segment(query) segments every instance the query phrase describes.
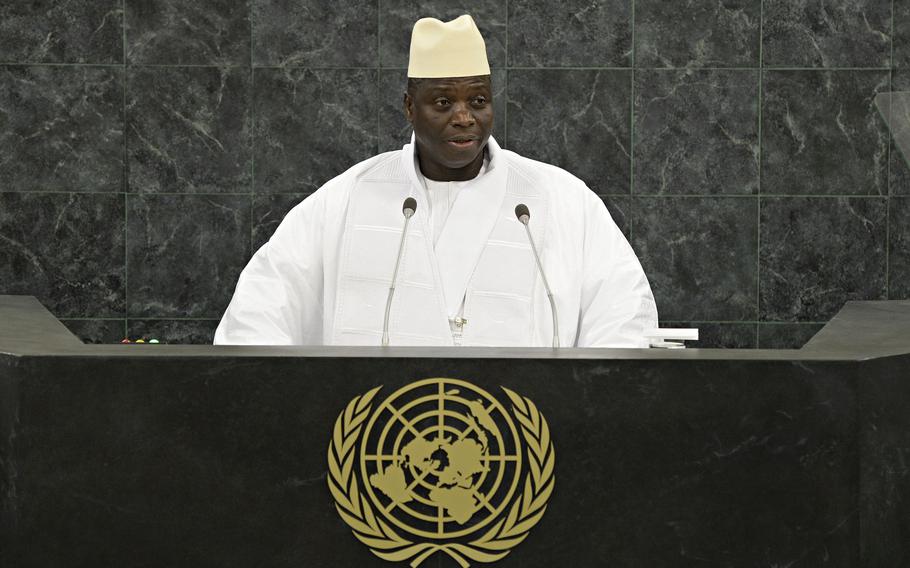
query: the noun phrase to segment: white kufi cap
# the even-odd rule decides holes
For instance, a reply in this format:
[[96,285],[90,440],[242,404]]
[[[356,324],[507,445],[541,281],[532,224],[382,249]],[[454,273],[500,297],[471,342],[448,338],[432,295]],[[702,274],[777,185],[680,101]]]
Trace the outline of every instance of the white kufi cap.
[[490,75],[490,71],[484,41],[473,19],[468,15],[463,15],[449,22],[443,22],[434,18],[422,18],[415,23],[412,32],[408,73],[408,78],[442,78]]

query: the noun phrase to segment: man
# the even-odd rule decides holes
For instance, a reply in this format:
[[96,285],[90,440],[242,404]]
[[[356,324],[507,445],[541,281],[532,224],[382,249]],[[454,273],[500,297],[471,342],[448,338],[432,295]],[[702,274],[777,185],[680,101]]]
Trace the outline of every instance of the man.
[[[579,179],[556,167],[531,160],[500,148],[490,135],[493,124],[492,89],[484,42],[470,15],[448,22],[425,18],[414,24],[404,110],[415,132],[411,144],[364,161],[332,180],[288,213],[270,241],[256,253],[241,275],[232,300],[216,332],[215,344],[319,345],[381,345],[392,274],[402,245],[402,261],[388,318],[390,345],[548,346],[553,344],[554,328],[550,303],[525,228],[516,216],[516,206],[523,203],[530,212],[529,224],[558,313],[558,334],[563,346],[648,347],[645,334],[658,325],[653,294],[636,256],[600,200]],[[404,239],[402,202],[410,196],[417,206]]]

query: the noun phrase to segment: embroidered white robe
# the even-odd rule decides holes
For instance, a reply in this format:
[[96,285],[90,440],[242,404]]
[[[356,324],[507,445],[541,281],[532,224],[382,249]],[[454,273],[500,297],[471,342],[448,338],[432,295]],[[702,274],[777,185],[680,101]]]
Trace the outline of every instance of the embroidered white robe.
[[489,163],[486,173],[460,192],[434,245],[428,228],[426,199],[416,167],[413,143],[358,164],[329,182],[289,212],[268,243],[259,249],[242,273],[232,299],[216,331],[215,344],[282,345],[380,345],[387,295],[403,229],[402,201],[413,196],[419,205],[411,221],[390,318],[390,345],[454,345],[449,320],[457,315],[466,320],[460,344],[491,346],[551,346],[553,329],[550,307],[524,228],[514,215],[515,205],[525,203],[531,212],[530,226],[557,305],[561,346],[648,347],[644,334],[657,326],[657,312],[651,289],[635,254],[598,197],[584,183],[564,170],[501,149],[491,137],[488,143]]

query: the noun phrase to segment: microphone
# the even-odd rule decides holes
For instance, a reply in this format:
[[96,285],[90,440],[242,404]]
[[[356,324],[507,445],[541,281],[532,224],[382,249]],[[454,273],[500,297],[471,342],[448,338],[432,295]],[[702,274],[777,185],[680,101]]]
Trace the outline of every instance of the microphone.
[[412,197],[409,197],[404,200],[402,207],[402,212],[405,218],[400,245],[393,274],[386,305],[383,325],[382,346],[388,346],[389,342],[389,320],[391,307],[401,260],[404,252],[408,228],[411,217],[415,214],[417,206],[416,200]]
[[525,228],[546,292],[550,304],[553,321],[553,348],[559,348],[558,323],[557,310],[551,289],[545,276],[541,261],[538,253],[531,233],[529,227],[530,213],[528,207],[524,204],[518,204],[515,209],[515,215]]

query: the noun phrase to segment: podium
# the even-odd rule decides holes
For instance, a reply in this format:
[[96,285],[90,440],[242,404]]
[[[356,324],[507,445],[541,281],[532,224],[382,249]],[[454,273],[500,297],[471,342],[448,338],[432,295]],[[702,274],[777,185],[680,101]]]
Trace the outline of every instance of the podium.
[[[893,567],[910,565],[910,301],[851,302],[801,350],[688,350],[274,347],[150,345],[84,345],[32,297],[1,296],[0,311],[0,566],[338,567],[410,565],[382,560],[354,535],[329,488],[328,450],[346,407],[377,387],[376,401],[426,378],[463,380],[508,405],[507,389],[534,403],[547,424],[555,458],[545,513],[494,567],[595,566],[624,567],[761,566]],[[440,551],[424,557],[420,566],[459,566],[456,558]]]

